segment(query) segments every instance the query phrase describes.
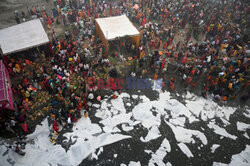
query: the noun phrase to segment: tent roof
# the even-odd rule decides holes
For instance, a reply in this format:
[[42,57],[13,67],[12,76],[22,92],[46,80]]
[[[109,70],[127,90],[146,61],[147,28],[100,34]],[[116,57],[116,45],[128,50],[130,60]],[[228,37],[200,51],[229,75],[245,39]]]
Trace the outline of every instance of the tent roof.
[[103,18],[97,18],[96,20],[106,39],[109,40],[113,40],[118,37],[131,36],[139,35],[140,33],[130,21],[126,15],[120,15],[122,16],[118,16]]
[[0,44],[3,54],[8,54],[24,50],[33,47],[42,45],[48,43],[49,41],[48,37],[39,19],[37,19],[26,22],[0,30]]

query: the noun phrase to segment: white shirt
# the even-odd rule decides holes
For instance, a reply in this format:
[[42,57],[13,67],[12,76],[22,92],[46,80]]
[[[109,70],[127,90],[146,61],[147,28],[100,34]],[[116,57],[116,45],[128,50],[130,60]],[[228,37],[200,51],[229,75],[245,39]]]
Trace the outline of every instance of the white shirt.
[[69,125],[70,123],[71,125],[71,120],[69,116],[67,121]]
[[84,70],[89,69],[89,65],[88,64],[84,64],[84,69],[86,69]]

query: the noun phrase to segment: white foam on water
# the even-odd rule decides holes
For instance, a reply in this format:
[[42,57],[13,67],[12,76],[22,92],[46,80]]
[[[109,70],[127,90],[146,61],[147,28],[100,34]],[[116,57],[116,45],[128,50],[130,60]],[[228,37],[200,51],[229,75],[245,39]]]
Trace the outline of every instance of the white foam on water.
[[250,138],[246,132],[243,134],[247,139],[250,139]]
[[237,122],[237,129],[240,131],[247,131],[245,130],[250,129],[250,124],[248,124],[241,122]]
[[117,125],[125,123],[131,123],[133,122],[129,119],[132,117],[132,113],[127,113],[129,114],[123,113],[119,114],[118,114],[114,116],[106,118],[106,119],[100,121],[100,123],[104,125],[105,127],[110,129],[111,132]]
[[167,162],[166,166],[171,166],[173,165],[169,162]]
[[175,135],[175,137],[177,141],[177,142],[186,143],[195,143],[195,140],[192,138],[195,137],[201,140],[201,142],[205,145],[206,145],[208,141],[207,140],[206,136],[204,134],[197,130],[192,130],[184,128],[180,126],[174,126],[174,125],[170,123],[165,120],[167,124],[171,127],[172,130]]
[[140,140],[143,142],[148,142],[157,138],[161,136],[160,132],[157,126],[154,126],[150,128],[148,133],[146,137],[145,138],[141,137]]
[[[126,139],[131,137],[129,136],[122,135],[120,134],[102,133],[97,136],[87,134],[88,130],[80,129],[82,130],[74,130],[72,134],[78,137],[77,140],[77,141],[73,146],[72,144],[67,152],[67,156],[69,156],[69,160],[72,165],[77,165],[91,153],[100,147],[119,141],[123,139]],[[86,137],[87,135],[88,140],[84,141]],[[82,125],[86,126],[86,123],[82,123]],[[78,122],[76,125],[77,128],[78,124]],[[98,132],[94,132],[92,133],[96,133]]]
[[126,103],[126,105],[130,107],[131,105],[131,103]]
[[245,117],[250,118],[250,108],[248,106],[243,114]]
[[98,157],[103,151],[103,147],[100,147],[97,153]]
[[[93,107],[97,108],[95,116],[101,119],[100,122],[104,127],[102,127],[98,124],[92,123],[89,118],[82,118],[73,126],[73,132],[65,133],[66,141],[72,140],[75,144],[71,146],[67,152],[59,145],[52,145],[48,138],[49,130],[47,120],[43,121],[42,126],[37,126],[34,133],[28,135],[28,139],[34,139],[35,144],[27,144],[25,149],[26,155],[22,157],[12,151],[6,155],[1,157],[0,162],[7,166],[10,165],[7,161],[8,157],[12,161],[16,162],[15,166],[23,165],[27,166],[34,165],[43,165],[49,163],[53,165],[61,164],[62,165],[77,165],[84,159],[91,154],[93,158],[97,159],[99,155],[103,152],[103,146],[125,139],[131,138],[131,136],[119,134],[121,131],[118,127],[120,124],[123,131],[130,131],[134,129],[136,125],[140,124],[145,128],[149,130],[145,138],[141,137],[141,142],[147,142],[151,140],[159,138],[161,135],[159,128],[162,118],[169,125],[173,132],[180,148],[189,157],[193,157],[192,153],[184,143],[196,143],[194,138],[198,138],[205,146],[208,142],[206,137],[202,132],[185,128],[185,123],[192,123],[198,121],[202,121],[209,122],[208,127],[214,130],[215,133],[224,137],[228,137],[235,140],[237,137],[228,133],[224,128],[217,126],[214,122],[214,118],[220,118],[225,126],[230,124],[229,120],[230,115],[234,113],[236,109],[231,107],[223,107],[212,101],[198,97],[188,92],[185,97],[185,105],[176,99],[172,99],[170,92],[159,92],[159,99],[151,101],[145,95],[133,96],[139,100],[139,104],[135,105],[132,112],[127,113],[124,104],[130,107],[133,103],[128,104],[123,102],[124,98],[131,98],[130,94],[124,93],[120,94],[117,99],[108,100],[107,96],[98,104],[93,104]],[[164,164],[163,159],[171,149],[168,141],[164,139],[159,149],[154,153],[149,150],[144,152],[150,153],[152,158],[149,163],[155,163],[159,165]],[[237,126],[238,130],[246,131],[249,124],[244,124],[238,121]],[[6,146],[0,146],[0,152],[3,153],[6,151]],[[211,149],[213,152],[218,147],[214,144]],[[131,161],[130,164],[137,164],[141,165],[140,162],[135,162]],[[247,108],[245,116],[250,114]],[[249,138],[246,132],[244,136]],[[171,163],[166,164],[171,166]]]
[[108,108],[108,104],[106,100],[107,99],[103,100],[101,104],[101,108],[96,110],[95,116],[102,119],[105,119],[111,116],[112,116],[112,114],[109,110]]
[[[153,104],[150,104],[157,109],[155,111],[161,115],[163,115],[166,117],[168,117],[170,114],[172,118],[175,119],[179,118],[181,116],[185,116],[189,121],[191,123],[195,121],[198,121],[198,119],[189,111],[187,107],[177,100],[175,99],[171,99],[170,94],[169,92],[165,92],[163,93],[159,93],[159,99],[154,101],[149,101]],[[167,114],[166,110],[167,110],[171,113],[169,114]],[[181,120],[183,123],[184,119],[183,119],[178,119]],[[184,125],[184,123],[181,124]]]
[[237,137],[228,133],[225,129],[220,127],[213,122],[209,122],[208,127],[214,130],[215,133],[222,136],[230,138],[234,140],[238,139],[237,138]]
[[[49,137],[49,129],[47,119],[42,122],[42,126],[37,125],[35,132],[27,136],[28,140],[30,139],[34,139],[34,144],[27,144],[24,152],[26,152],[25,156],[21,156],[16,153],[12,151],[7,154],[0,159],[1,164],[7,166],[11,164],[7,162],[8,158],[14,161],[16,166],[30,166],[34,165],[39,166],[43,166],[48,164],[55,165],[59,164],[64,165],[77,165],[90,154],[100,147],[116,142],[121,140],[131,138],[129,136],[118,134],[102,133],[97,136],[92,135],[102,132],[100,126],[96,124],[92,124],[89,119],[81,118],[76,124],[73,128],[73,133],[65,133],[64,135],[69,141],[70,136],[74,142],[73,136],[77,136],[76,140],[77,140],[75,144],[71,146],[67,152],[59,145],[54,145],[50,142]],[[6,150],[1,145],[0,150],[1,151]],[[87,141],[84,140],[87,138]]]
[[170,110],[170,114],[171,114],[173,118],[175,118],[181,115],[183,115],[188,118],[192,116],[191,112],[188,109],[188,108],[177,100],[175,99],[171,99],[165,104],[165,108],[168,110]]
[[98,108],[100,108],[100,104],[93,104],[93,107]]
[[213,166],[228,166],[230,165],[226,164],[218,162],[213,162]]
[[131,161],[130,162],[128,166],[141,166],[140,162],[138,161],[139,162]]
[[148,164],[148,166],[154,166],[155,164],[159,166],[165,166],[165,163],[163,161],[164,157],[168,154],[167,153],[171,151],[171,147],[169,141],[165,138],[162,142],[162,143],[160,147],[155,153],[151,154],[151,158]]
[[186,118],[184,117],[177,117],[173,119],[169,119],[169,122],[174,125],[176,126],[180,126],[184,127],[185,121],[186,123]]
[[126,124],[122,124],[122,130],[125,131],[130,131],[134,129],[134,127],[130,126],[129,126]]
[[245,151],[244,149],[241,153],[233,155],[231,159],[231,162],[228,164],[226,164],[218,162],[213,162],[213,166],[249,166],[250,164],[250,145],[246,145]]
[[[78,139],[84,138],[83,139],[87,138],[91,138],[94,134],[102,133],[102,129],[98,124],[92,123],[90,119],[88,118],[82,118],[80,119],[79,119],[77,123],[76,122],[72,129],[75,132],[69,132],[64,134],[64,135],[67,139],[71,138],[69,137],[78,136]],[[81,136],[84,135],[84,137]]]
[[244,116],[248,118],[250,118],[250,114],[243,113]]
[[138,95],[132,95],[133,100],[134,99],[137,99],[138,97]]
[[141,122],[144,127],[148,129],[153,126],[155,125],[158,126],[160,125],[161,121],[158,117],[154,116],[151,110],[149,110],[153,107],[152,106],[150,102],[145,102],[147,103],[142,102],[144,103],[139,103],[139,104],[135,106],[132,112],[133,113],[133,117],[137,120]]
[[145,153],[149,154],[154,153],[150,150],[144,150]]
[[127,93],[124,92],[120,94],[119,97],[122,98],[130,98],[130,95]]
[[150,102],[150,99],[148,98],[144,95],[140,95],[139,97],[142,101],[143,102]]
[[201,116],[202,121],[206,121],[215,117],[224,118],[228,121],[231,114],[233,114],[236,110],[235,108],[222,106],[222,107],[213,101],[209,99],[205,99],[200,97],[198,97],[192,94],[188,93],[190,97],[189,99],[185,100],[186,103],[186,107],[197,117]]
[[224,126],[225,127],[229,125],[230,123],[230,122],[223,118],[221,118],[219,119],[223,122]]
[[117,110],[124,112],[126,112],[126,110],[124,106],[122,98],[119,96],[118,98],[114,99],[111,100],[111,103],[113,107]]
[[187,146],[183,143],[179,143],[178,145],[179,147],[182,151],[188,158],[193,157],[194,157],[192,153]]
[[[21,156],[13,151],[10,151],[7,155],[3,156],[1,156],[0,163],[6,166],[11,164],[7,162],[7,159],[10,159],[15,162],[15,166],[24,166],[22,165],[29,166],[36,165],[40,166],[49,164],[55,165],[58,163],[63,163],[66,165],[70,165],[69,157],[67,155],[64,149],[59,145],[52,145],[48,137],[49,135],[49,131],[48,122],[46,118],[42,123],[42,126],[38,125],[33,133],[27,136],[29,141],[29,139],[34,139],[34,144],[27,144],[25,150],[22,151],[26,152],[25,156]],[[2,149],[2,146],[0,146],[0,149]]]
[[94,152],[92,152],[91,155],[90,159],[93,160],[93,159],[98,160],[98,155]]
[[221,146],[218,144],[213,144],[211,148],[211,152],[214,153],[217,148]]
[[199,117],[200,114],[203,109],[203,103],[198,101],[193,101],[187,100],[186,107],[197,117]]
[[194,96],[195,95],[191,94],[188,90],[187,92],[184,96],[184,98],[188,99],[192,99]]

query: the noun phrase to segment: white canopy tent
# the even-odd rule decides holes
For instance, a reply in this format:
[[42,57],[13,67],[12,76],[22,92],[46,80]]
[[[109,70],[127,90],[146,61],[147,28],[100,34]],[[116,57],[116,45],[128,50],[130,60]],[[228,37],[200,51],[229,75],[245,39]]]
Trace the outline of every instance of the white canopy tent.
[[135,43],[135,44],[137,48],[139,47],[140,39],[140,33],[128,18],[126,15],[120,15],[122,16],[118,16],[103,18],[99,18],[95,19],[95,26],[96,34],[100,37],[102,41],[105,45],[105,53],[107,56],[109,49],[109,41],[116,40],[120,38],[127,37],[130,42]]
[[98,24],[106,39],[107,40],[113,40],[120,37],[129,36],[135,36],[140,34],[138,30],[134,26],[127,17],[126,15],[120,15],[122,16],[118,16],[103,18],[97,18],[96,21]]
[[49,43],[49,40],[47,35],[39,19],[37,19],[26,22],[0,30],[0,46],[4,55],[13,53],[25,50],[34,47]]

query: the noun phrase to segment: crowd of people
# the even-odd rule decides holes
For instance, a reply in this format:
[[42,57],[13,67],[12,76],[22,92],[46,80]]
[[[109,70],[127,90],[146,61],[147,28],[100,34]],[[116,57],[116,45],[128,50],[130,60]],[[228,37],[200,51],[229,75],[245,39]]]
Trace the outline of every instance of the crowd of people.
[[[12,87],[18,108],[14,115],[6,124],[12,127],[12,131],[16,132],[16,126],[21,125],[23,132],[28,132],[27,124],[31,121],[35,121],[37,117],[48,115],[52,133],[58,133],[60,129],[71,125],[83,116],[88,117],[89,109],[94,102],[100,102],[104,96],[104,92],[99,89],[88,88],[89,84],[93,83],[100,78],[107,80],[111,84],[115,84],[112,78],[117,77],[133,76],[144,77],[151,75],[154,79],[163,78],[163,88],[171,91],[175,91],[175,84],[178,76],[169,73],[178,73],[183,80],[183,86],[193,89],[202,84],[201,95],[206,98],[210,93],[217,101],[225,101],[241,95],[243,100],[247,100],[249,96],[249,79],[247,73],[249,69],[249,56],[247,52],[249,41],[247,34],[247,12],[249,12],[247,1],[241,0],[182,0],[178,1],[170,0],[166,1],[154,0],[142,1],[144,0],[100,1],[57,0],[53,2],[55,6],[52,10],[52,14],[43,7],[33,7],[27,11],[32,15],[36,15],[51,32],[51,40],[52,50],[34,49],[29,52],[31,56],[23,56],[23,58],[6,58],[5,62],[12,78],[18,80]],[[105,46],[95,32],[94,19],[100,17],[116,16],[126,14],[141,33],[141,41],[138,48],[126,40],[114,43],[114,49],[109,54],[105,54]],[[66,30],[63,37],[59,38],[54,29],[59,23],[71,28]],[[176,65],[176,71],[169,71],[168,65]],[[114,93],[113,99],[119,94]],[[238,92],[244,90],[244,95]],[[20,16],[15,12],[16,18]],[[50,141],[54,142],[53,136]],[[121,66],[118,72],[117,67]],[[89,76],[92,80],[88,81]]]

